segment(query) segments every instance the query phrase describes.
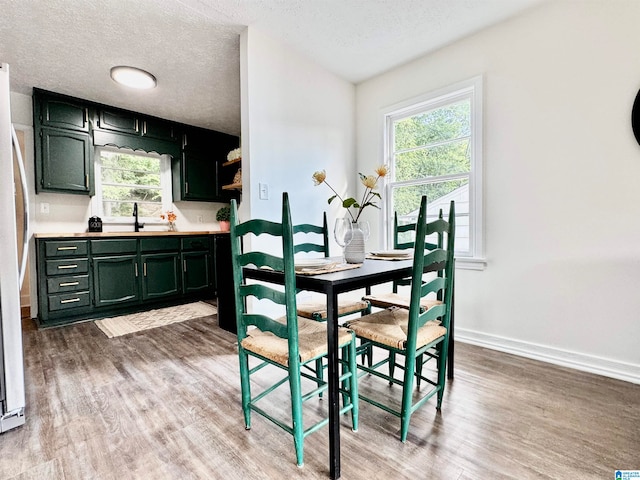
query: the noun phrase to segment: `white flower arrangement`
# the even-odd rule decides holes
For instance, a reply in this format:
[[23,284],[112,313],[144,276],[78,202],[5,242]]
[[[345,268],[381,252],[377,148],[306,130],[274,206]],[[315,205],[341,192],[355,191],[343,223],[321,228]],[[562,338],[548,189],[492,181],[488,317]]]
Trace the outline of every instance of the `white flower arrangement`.
[[240,159],[242,155],[241,154],[241,148],[237,148],[231,151],[230,151],[227,157],[227,160],[230,161],[238,159]]

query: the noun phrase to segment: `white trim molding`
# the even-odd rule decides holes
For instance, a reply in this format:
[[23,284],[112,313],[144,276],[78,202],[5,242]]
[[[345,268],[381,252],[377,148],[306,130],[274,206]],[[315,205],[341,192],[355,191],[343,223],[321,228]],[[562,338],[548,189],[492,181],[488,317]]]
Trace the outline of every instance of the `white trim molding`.
[[633,383],[640,384],[640,365],[595,356],[556,348],[538,344],[484,333],[457,327],[454,340],[523,357],[608,377]]

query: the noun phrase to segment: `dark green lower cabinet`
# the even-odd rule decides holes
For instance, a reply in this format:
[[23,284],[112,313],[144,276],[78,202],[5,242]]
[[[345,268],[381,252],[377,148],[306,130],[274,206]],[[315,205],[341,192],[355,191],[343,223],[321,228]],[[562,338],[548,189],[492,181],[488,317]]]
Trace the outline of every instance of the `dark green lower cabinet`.
[[180,285],[180,266],[178,253],[171,253],[145,254],[141,256],[143,266],[142,289],[142,296],[143,300],[165,298],[181,294]]
[[[100,233],[82,238],[56,237],[36,238],[38,285],[38,323],[41,327],[58,325],[178,304],[191,301],[216,298],[216,265],[213,247],[215,243],[214,238],[220,235],[147,235],[106,238]],[[230,259],[228,235],[222,235],[225,239],[225,257]]]
[[94,299],[96,307],[106,307],[132,303],[137,302],[140,298],[138,283],[138,277],[139,271],[137,259],[137,255],[120,255],[118,256],[93,258],[93,271]]
[[185,294],[203,291],[209,288],[211,284],[211,277],[209,263],[209,256],[208,252],[202,251],[182,253],[183,275],[183,285]]

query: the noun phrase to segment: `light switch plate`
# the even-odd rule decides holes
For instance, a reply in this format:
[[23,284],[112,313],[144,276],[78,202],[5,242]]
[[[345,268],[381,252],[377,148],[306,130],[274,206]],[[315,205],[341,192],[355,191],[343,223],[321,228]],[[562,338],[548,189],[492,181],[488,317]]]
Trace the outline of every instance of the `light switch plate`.
[[259,199],[264,200],[268,200],[268,185],[265,183],[259,183]]

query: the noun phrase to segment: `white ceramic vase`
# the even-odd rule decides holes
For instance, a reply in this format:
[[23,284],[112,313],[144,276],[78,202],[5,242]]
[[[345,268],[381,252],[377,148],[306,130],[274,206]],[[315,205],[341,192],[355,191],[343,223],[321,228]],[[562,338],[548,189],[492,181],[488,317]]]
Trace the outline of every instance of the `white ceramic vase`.
[[[344,248],[344,255],[346,263],[363,263],[365,258],[365,234],[359,222],[352,223],[353,235],[352,241]],[[366,229],[366,230],[368,234],[368,229]]]

